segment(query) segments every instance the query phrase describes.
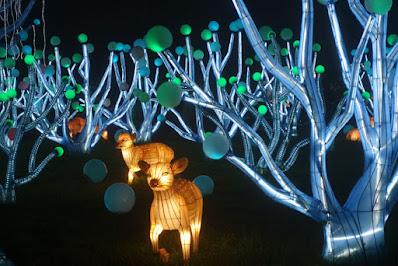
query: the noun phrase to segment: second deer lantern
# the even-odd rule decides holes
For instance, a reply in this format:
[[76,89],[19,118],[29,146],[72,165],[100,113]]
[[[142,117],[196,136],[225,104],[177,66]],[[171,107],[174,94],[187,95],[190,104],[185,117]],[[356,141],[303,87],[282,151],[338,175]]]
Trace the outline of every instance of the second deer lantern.
[[139,161],[142,160],[150,164],[159,163],[169,163],[173,160],[174,156],[174,151],[168,146],[162,143],[155,143],[143,144],[134,146],[134,142],[136,138],[136,134],[121,133],[116,143],[116,148],[121,149],[124,161],[129,169],[128,178],[128,183],[132,185],[135,175],[135,173],[140,171],[138,164]]
[[193,246],[193,252],[197,252],[198,248],[203,206],[203,201],[201,193],[199,189],[193,182],[183,179],[174,179],[174,175],[181,173],[186,169],[188,162],[188,158],[182,158],[170,163],[160,163],[150,164],[144,161],[139,161],[139,167],[147,176],[147,180],[150,187],[154,193],[154,199],[151,206],[150,213],[150,221],[151,225],[150,232],[150,237],[154,253],[159,253],[158,239],[163,230],[179,230],[184,262],[188,261],[190,257],[190,253],[191,241]]

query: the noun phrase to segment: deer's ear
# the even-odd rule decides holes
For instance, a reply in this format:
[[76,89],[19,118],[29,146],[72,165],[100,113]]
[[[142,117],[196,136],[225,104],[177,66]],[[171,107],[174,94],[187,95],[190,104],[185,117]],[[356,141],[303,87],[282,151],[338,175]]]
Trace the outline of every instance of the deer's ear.
[[188,159],[186,157],[182,157],[182,158],[176,160],[172,162],[172,168],[173,174],[178,174],[184,172],[188,165]]
[[141,159],[138,163],[138,165],[142,172],[147,173],[150,167],[150,165],[146,162],[142,160]]
[[136,133],[132,133],[134,134],[131,134],[131,138],[133,142],[136,140]]

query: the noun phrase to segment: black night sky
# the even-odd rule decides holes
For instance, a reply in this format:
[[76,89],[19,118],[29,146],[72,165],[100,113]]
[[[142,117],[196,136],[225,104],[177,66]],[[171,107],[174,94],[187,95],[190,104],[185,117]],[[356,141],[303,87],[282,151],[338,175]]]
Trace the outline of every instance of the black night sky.
[[[149,212],[153,195],[145,179],[139,180],[132,186],[136,194],[136,204],[131,212],[119,215],[108,212],[104,205],[104,193],[111,184],[126,181],[128,171],[120,151],[116,147],[111,131],[109,141],[102,140],[90,154],[71,155],[66,152],[63,158],[57,158],[50,162],[36,182],[17,189],[17,203],[13,205],[0,205],[0,266],[2,251],[18,266],[100,265],[164,265],[152,252],[149,236]],[[199,253],[192,258],[192,265],[332,265],[322,259],[323,225],[272,200],[242,172],[225,160],[211,160],[204,155],[202,144],[183,140],[166,126],[165,133],[156,134],[152,141],[162,142],[174,148],[176,157],[189,157],[189,166],[182,177],[191,180],[200,175],[208,175],[216,181],[214,193],[205,198]],[[111,41],[133,44],[134,40],[142,38],[153,25],[166,25],[175,36],[173,47],[181,44],[182,37],[179,31],[181,24],[189,24],[193,27],[192,38],[194,47],[204,45],[199,33],[208,26],[209,21],[216,20],[221,25],[220,42],[225,44],[229,36],[229,23],[238,18],[231,0],[111,0],[38,0],[26,24],[42,16],[42,1],[46,1],[44,13],[48,48],[50,36],[57,35],[63,40],[60,48],[62,56],[70,56],[81,49],[77,39],[77,34],[86,33],[96,50],[91,56],[92,78],[98,80],[106,66],[108,55],[107,44]],[[315,10],[314,40],[323,46],[317,63],[324,65],[327,71],[322,80],[328,115],[334,110],[345,89],[342,84],[339,63],[330,27],[326,8],[314,0]],[[361,144],[347,141],[344,134],[339,134],[327,156],[328,174],[337,198],[343,202],[363,172],[363,152]],[[297,39],[301,21],[301,0],[245,0],[257,26],[270,25],[278,34],[284,27],[291,27]],[[356,46],[362,33],[361,27],[349,10],[347,1],[339,0],[336,6],[348,52]],[[398,213],[396,207],[385,227],[386,265],[398,265]],[[309,148],[305,147],[293,168],[286,173],[292,182],[305,192],[310,192]],[[94,183],[82,173],[85,163],[94,158],[101,160],[107,165],[108,177],[101,183]],[[160,240],[172,255],[170,265],[181,265],[181,248],[178,233],[174,232]],[[17,174],[26,173],[32,143],[28,140],[22,145],[18,155],[26,158],[18,162]],[[389,33],[398,33],[398,1],[395,1],[389,17]],[[47,141],[39,148],[43,154],[51,152],[57,144]],[[0,179],[5,169],[6,161],[0,152]],[[247,45],[244,56],[254,56],[251,48]],[[39,35],[36,44],[43,48],[43,36]],[[271,181],[271,175],[265,171],[264,177]],[[302,127],[306,127],[306,121],[300,121]]]

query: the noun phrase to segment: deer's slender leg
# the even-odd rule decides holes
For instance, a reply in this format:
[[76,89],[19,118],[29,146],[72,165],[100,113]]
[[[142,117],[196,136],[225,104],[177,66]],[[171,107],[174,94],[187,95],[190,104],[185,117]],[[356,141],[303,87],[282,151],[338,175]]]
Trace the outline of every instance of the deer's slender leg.
[[181,243],[183,255],[183,259],[184,261],[188,261],[190,257],[190,251],[191,237],[191,233],[189,229],[187,228],[179,230]]
[[152,224],[150,230],[150,237],[154,253],[158,253],[159,252],[158,239],[160,234],[162,233],[163,229],[161,225],[159,224]]

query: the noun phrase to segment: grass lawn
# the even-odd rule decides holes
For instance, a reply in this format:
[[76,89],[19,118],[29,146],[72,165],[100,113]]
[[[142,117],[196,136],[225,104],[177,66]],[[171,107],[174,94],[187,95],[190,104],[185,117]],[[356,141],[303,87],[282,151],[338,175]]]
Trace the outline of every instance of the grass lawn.
[[[130,213],[122,215],[111,214],[105,208],[103,202],[104,191],[112,183],[126,180],[127,171],[119,151],[114,149],[111,142],[102,142],[90,156],[75,157],[66,155],[64,158],[53,161],[44,171],[38,181],[17,190],[17,204],[10,206],[0,206],[0,248],[18,265],[162,265],[156,256],[152,254],[149,238],[149,211],[152,198],[152,193],[144,180],[135,183],[133,187],[136,193],[136,205]],[[321,259],[322,243],[322,229],[321,225],[289,209],[274,203],[269,199],[239,171],[225,161],[213,161],[205,158],[200,145],[181,141],[164,141],[176,149],[176,157],[187,156],[190,160],[190,165],[182,177],[192,179],[201,174],[207,174],[215,180],[216,185],[214,194],[205,198],[199,253],[192,257],[191,265],[327,265]],[[340,199],[345,197],[361,169],[358,157],[360,149],[358,144],[351,144],[340,139],[336,144],[336,151],[331,153],[329,168],[332,182],[336,190],[341,187],[342,193],[337,195]],[[392,215],[386,227],[386,265],[398,265],[398,256],[396,249],[398,242],[398,215],[396,210]],[[108,168],[108,177],[102,184],[95,184],[82,174],[83,164],[92,157],[104,160]],[[160,238],[160,246],[166,248],[171,255],[170,265],[178,265],[181,261],[181,254],[178,232],[164,232]],[[296,167],[290,174],[299,187],[308,186],[307,155],[303,154],[299,160]],[[347,145],[354,145],[347,150]],[[27,170],[19,167],[22,172]],[[24,166],[23,162],[18,166]]]

